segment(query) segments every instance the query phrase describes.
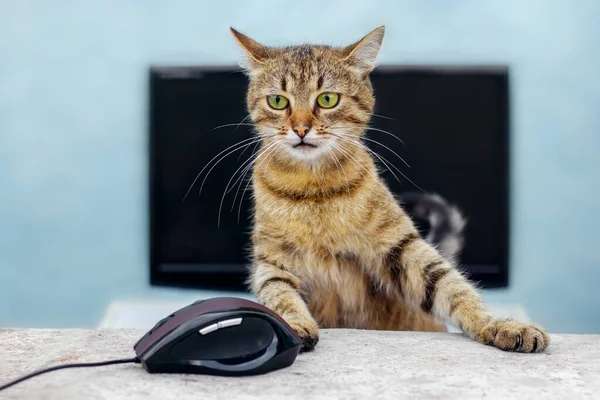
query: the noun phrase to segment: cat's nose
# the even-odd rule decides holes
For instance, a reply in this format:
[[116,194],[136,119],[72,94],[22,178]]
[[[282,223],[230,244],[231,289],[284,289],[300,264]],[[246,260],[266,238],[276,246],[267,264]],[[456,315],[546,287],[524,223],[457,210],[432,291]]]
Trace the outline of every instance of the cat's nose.
[[311,126],[304,124],[301,124],[293,126],[293,131],[301,138],[302,138],[308,133],[311,128]]

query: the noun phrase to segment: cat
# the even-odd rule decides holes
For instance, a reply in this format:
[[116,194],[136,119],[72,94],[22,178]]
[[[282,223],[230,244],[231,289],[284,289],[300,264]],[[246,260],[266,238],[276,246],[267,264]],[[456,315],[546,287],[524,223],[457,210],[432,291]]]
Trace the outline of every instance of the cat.
[[473,340],[508,351],[539,352],[549,346],[549,335],[540,326],[494,317],[485,307],[476,288],[456,267],[450,257],[446,257],[419,233],[414,223],[380,177],[372,155],[361,140],[373,111],[375,100],[370,78],[384,35],[385,27],[379,27],[349,46],[299,45],[284,47],[265,46],[231,27],[231,32],[242,50],[243,56],[240,63],[249,79],[246,101],[249,116],[261,141],[251,180],[253,197],[250,276],[248,284],[258,301],[283,317],[302,339],[302,351],[311,351],[319,341],[319,329],[335,328],[445,332],[447,322],[458,327]]

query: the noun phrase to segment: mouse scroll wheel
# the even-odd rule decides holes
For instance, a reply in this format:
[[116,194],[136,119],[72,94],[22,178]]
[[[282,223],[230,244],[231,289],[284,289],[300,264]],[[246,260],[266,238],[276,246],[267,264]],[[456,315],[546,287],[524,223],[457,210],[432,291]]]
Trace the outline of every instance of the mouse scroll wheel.
[[205,335],[212,332],[216,331],[216,330],[228,327],[240,325],[242,323],[242,319],[241,317],[239,318],[227,319],[205,327],[199,330],[200,335]]

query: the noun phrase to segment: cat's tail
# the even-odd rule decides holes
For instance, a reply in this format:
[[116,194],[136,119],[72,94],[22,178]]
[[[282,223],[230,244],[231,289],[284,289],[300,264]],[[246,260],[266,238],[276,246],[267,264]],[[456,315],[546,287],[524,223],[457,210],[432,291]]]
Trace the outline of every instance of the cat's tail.
[[404,210],[413,220],[423,235],[426,241],[435,246],[442,255],[448,259],[453,260],[457,259],[464,246],[464,235],[463,231],[466,224],[466,220],[458,208],[450,204],[443,198],[437,194],[409,192],[398,196]]

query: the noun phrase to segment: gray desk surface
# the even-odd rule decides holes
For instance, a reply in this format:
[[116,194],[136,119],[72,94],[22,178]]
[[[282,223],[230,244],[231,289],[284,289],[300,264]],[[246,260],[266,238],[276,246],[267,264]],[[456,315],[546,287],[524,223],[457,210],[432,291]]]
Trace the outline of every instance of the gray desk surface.
[[[552,335],[552,342],[546,352],[539,354],[506,353],[474,342],[458,334],[441,334],[344,330],[324,330],[318,347],[314,352],[300,355],[292,367],[261,376],[242,378],[229,378],[194,375],[153,375],[146,373],[139,364],[118,365],[86,369],[70,369],[52,372],[19,384],[0,393],[0,399],[202,399],[381,399],[421,398],[490,399],[600,399],[600,335]],[[0,384],[40,368],[63,363],[99,361],[133,356],[132,345],[145,332],[138,330],[62,330],[0,329]]]

